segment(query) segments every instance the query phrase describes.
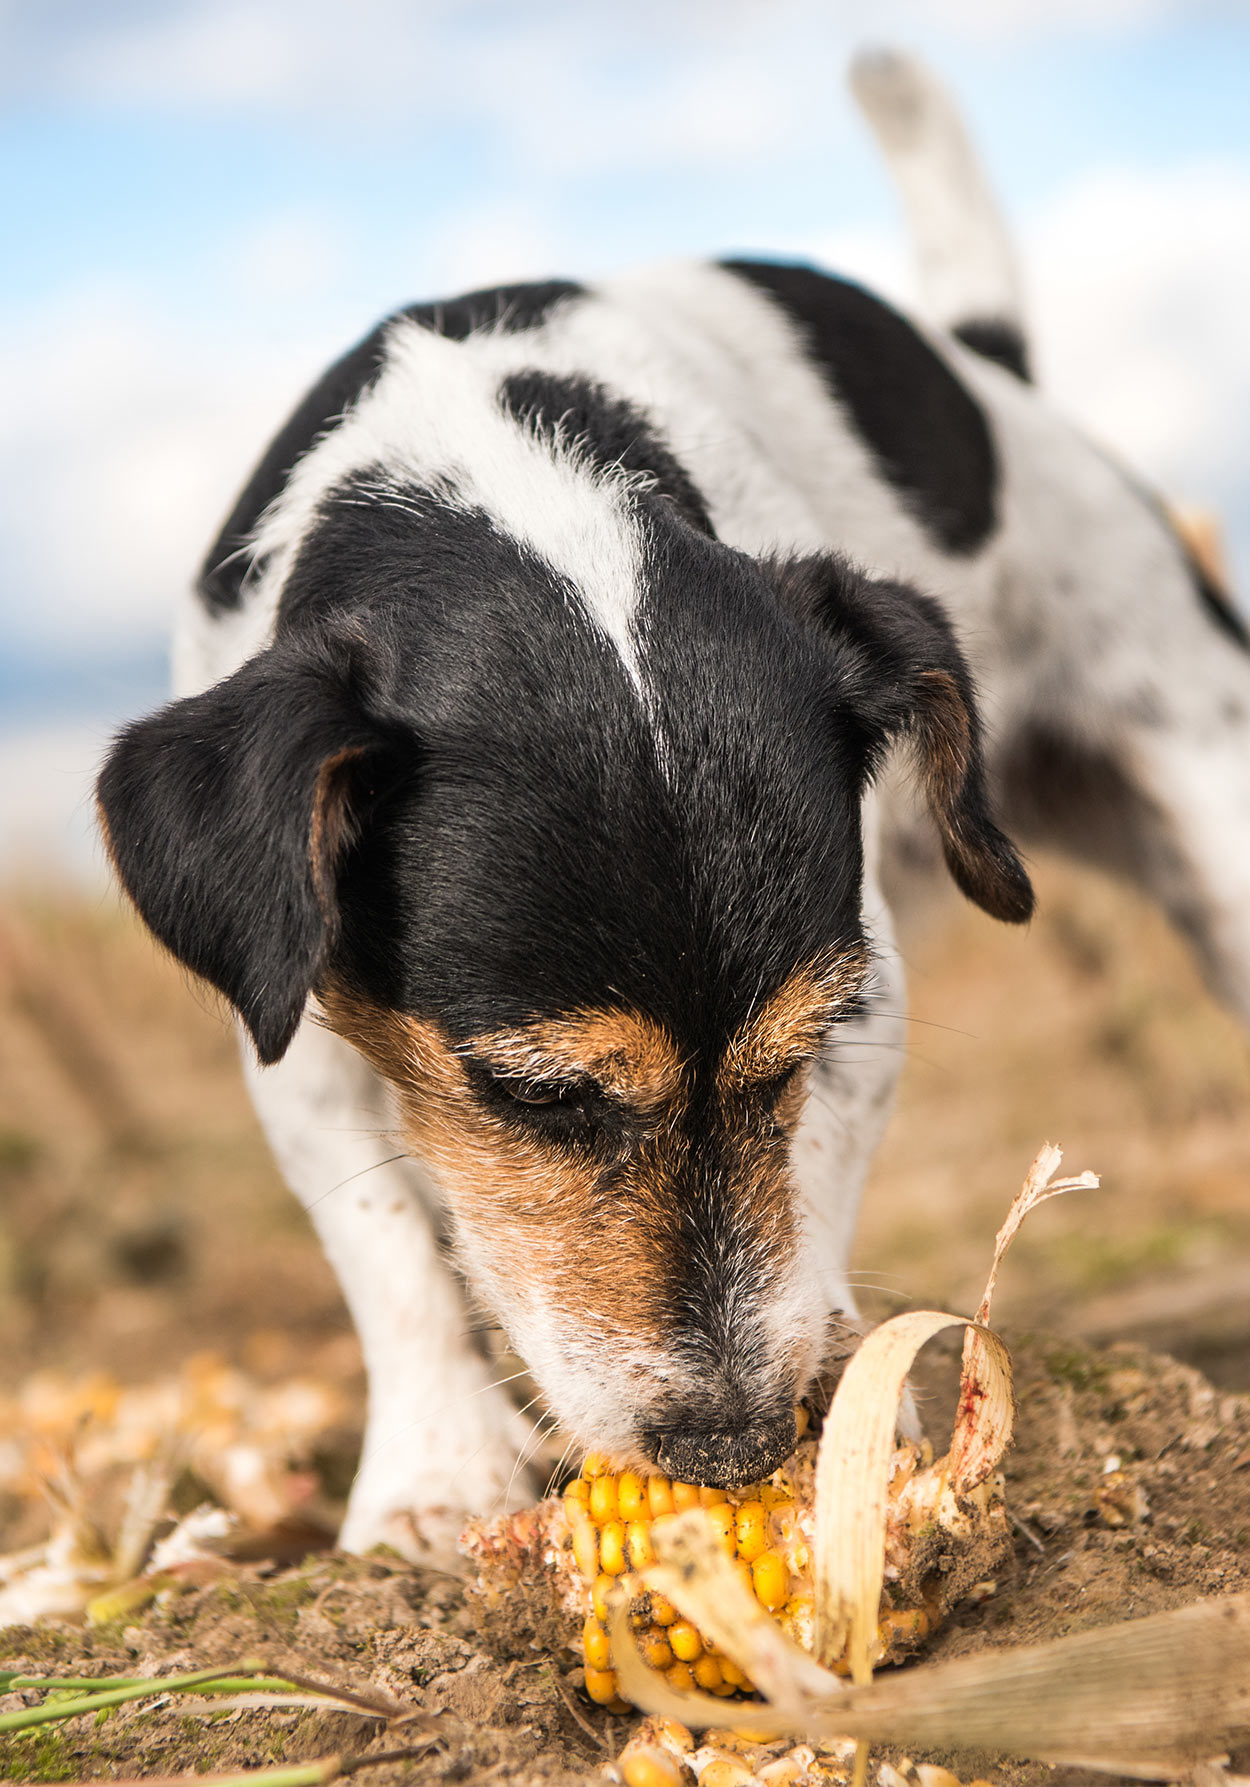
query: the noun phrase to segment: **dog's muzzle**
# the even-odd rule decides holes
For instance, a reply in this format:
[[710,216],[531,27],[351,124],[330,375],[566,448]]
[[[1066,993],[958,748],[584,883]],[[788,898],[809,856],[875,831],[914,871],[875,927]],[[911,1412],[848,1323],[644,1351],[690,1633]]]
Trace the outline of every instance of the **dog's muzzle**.
[[725,1489],[763,1480],[788,1459],[797,1442],[797,1429],[792,1409],[767,1420],[746,1421],[740,1426],[711,1429],[688,1427],[645,1430],[640,1437],[641,1446],[658,1469],[675,1480]]

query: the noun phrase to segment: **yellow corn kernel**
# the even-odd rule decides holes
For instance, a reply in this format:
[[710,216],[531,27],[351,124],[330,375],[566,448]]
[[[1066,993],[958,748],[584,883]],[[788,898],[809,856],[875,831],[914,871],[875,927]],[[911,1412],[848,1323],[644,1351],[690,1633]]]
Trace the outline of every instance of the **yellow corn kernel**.
[[658,1626],[670,1628],[679,1618],[678,1610],[667,1598],[655,1591],[651,1591],[650,1600],[650,1613],[652,1621]]
[[599,1671],[607,1671],[610,1663],[610,1645],[607,1631],[592,1614],[586,1618],[583,1627],[583,1650],[586,1664],[589,1668]]
[[739,1690],[749,1690],[753,1687],[747,1675],[730,1659],[722,1656],[719,1660],[722,1675],[726,1683]]
[[626,1549],[630,1567],[636,1570],[642,1570],[655,1561],[649,1524],[642,1521],[631,1521],[626,1529]]
[[728,1494],[722,1489],[713,1487],[701,1486],[698,1491],[699,1505],[704,1508],[709,1508],[728,1502]]
[[715,1529],[718,1542],[728,1555],[733,1557],[736,1547],[736,1511],[732,1505],[726,1501],[706,1508],[705,1513]]
[[797,1437],[801,1439],[805,1436],[811,1424],[811,1418],[810,1411],[802,1404],[796,1405],[795,1417]]
[[617,1691],[617,1678],[614,1670],[600,1670],[588,1667],[584,1671],[586,1692],[591,1699],[602,1705],[608,1705],[616,1699]]
[[667,1631],[668,1640],[676,1657],[683,1663],[693,1662],[702,1654],[703,1646],[701,1636],[693,1624],[685,1620],[680,1620]]
[[596,1577],[592,1587],[592,1603],[595,1615],[605,1627],[609,1622],[610,1618],[609,1596],[614,1586],[614,1579],[606,1573],[601,1573]]
[[637,1472],[627,1471],[621,1474],[617,1483],[619,1513],[621,1518],[628,1522],[644,1518],[647,1513],[647,1494],[645,1482]]
[[805,1771],[792,1756],[785,1755],[760,1767],[756,1776],[764,1787],[797,1787]]
[[659,1743],[671,1753],[689,1754],[695,1747],[693,1734],[687,1726],[668,1717],[657,1716],[648,1721]]
[[595,1528],[588,1519],[573,1527],[572,1546],[575,1559],[584,1578],[592,1584],[599,1574],[599,1545]]
[[692,1666],[692,1672],[699,1687],[711,1693],[724,1684],[724,1679],[719,1661],[706,1653],[697,1659]]
[[738,1557],[752,1563],[768,1546],[768,1515],[761,1501],[751,1501],[739,1505],[735,1524]]
[[641,1641],[639,1646],[641,1654],[648,1667],[660,1672],[664,1672],[671,1667],[676,1660],[672,1648],[660,1629],[654,1628]]
[[698,1774],[698,1787],[751,1787],[755,1776],[749,1765],[740,1758],[724,1755],[711,1759]]
[[588,1480],[609,1473],[611,1469],[607,1456],[597,1452],[590,1452],[586,1457],[582,1468],[581,1475]]
[[674,1481],[671,1485],[674,1509],[680,1511],[700,1505],[700,1492],[698,1486],[682,1482]]
[[589,1505],[591,1517],[598,1525],[602,1526],[618,1517],[619,1511],[618,1479],[610,1474],[595,1477],[590,1486]]
[[878,1628],[879,1638],[886,1649],[895,1641],[919,1641],[929,1634],[930,1623],[927,1613],[921,1608],[899,1610],[886,1610],[881,1616]]
[[760,1486],[757,1498],[767,1510],[773,1510],[792,1507],[794,1501],[793,1492],[788,1488],[782,1488],[767,1483]]
[[571,1502],[578,1502],[584,1506],[588,1503],[589,1495],[589,1485],[584,1479],[579,1477],[569,1482],[562,1491],[567,1511]]
[[600,1562],[603,1572],[611,1576],[623,1575],[627,1568],[625,1549],[625,1525],[618,1518],[610,1521],[603,1527],[600,1537]]
[[674,1511],[673,1487],[667,1478],[657,1476],[649,1479],[647,1483],[647,1495],[649,1512],[652,1518],[658,1518]]
[[619,1759],[618,1765],[626,1787],[681,1787],[685,1776],[681,1765],[671,1756],[657,1746],[640,1744],[635,1747],[630,1745]]
[[673,1664],[665,1673],[665,1679],[672,1688],[679,1692],[694,1692],[696,1686],[693,1674],[689,1666],[685,1663],[680,1661]]
[[773,1551],[764,1551],[754,1562],[751,1567],[752,1580],[755,1594],[763,1605],[774,1612],[784,1605],[789,1593],[789,1574],[785,1562]]

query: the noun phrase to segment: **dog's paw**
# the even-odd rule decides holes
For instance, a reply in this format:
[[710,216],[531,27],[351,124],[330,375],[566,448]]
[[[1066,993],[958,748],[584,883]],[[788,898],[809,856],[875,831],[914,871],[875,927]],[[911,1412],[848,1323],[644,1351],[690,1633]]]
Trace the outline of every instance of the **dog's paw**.
[[411,1508],[373,1516],[349,1514],[340,1533],[339,1546],[346,1551],[362,1555],[381,1545],[389,1548],[411,1563],[450,1574],[463,1574],[467,1565],[459,1550],[459,1538],[471,1514],[461,1508],[446,1506]]
[[454,1573],[463,1573],[465,1566],[457,1545],[466,1522],[473,1516],[493,1518],[532,1504],[543,1490],[531,1471],[515,1468],[514,1458],[505,1471],[482,1470],[466,1483],[466,1471],[449,1472],[437,1480],[427,1469],[419,1482],[398,1483],[362,1469],[354,1485],[338,1543],[343,1550],[361,1554],[381,1544],[390,1547],[410,1562]]

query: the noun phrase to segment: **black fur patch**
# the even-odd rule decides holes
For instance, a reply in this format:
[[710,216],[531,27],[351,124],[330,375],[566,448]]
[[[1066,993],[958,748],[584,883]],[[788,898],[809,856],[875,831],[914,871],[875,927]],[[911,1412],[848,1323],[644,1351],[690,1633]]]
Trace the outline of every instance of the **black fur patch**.
[[536,428],[545,437],[554,441],[556,433],[582,442],[598,465],[648,474],[660,495],[669,499],[692,525],[708,535],[714,532],[701,493],[679,461],[642,415],[627,402],[590,380],[556,375],[529,369],[510,374],[500,387],[500,399],[506,411]]
[[779,563],[774,572],[784,601],[825,630],[844,663],[844,686],[850,715],[863,730],[867,767],[876,769],[889,743],[903,736],[915,743],[922,780],[949,869],[960,890],[993,916],[1007,922],[1025,922],[1033,915],[1033,889],[1016,851],[996,823],[986,786],[979,714],[967,666],[941,604],[906,585],[866,576],[833,554]]
[[772,298],[799,328],[813,360],[827,377],[833,394],[844,403],[884,473],[936,544],[952,553],[969,554],[983,545],[996,525],[998,469],[993,441],[983,412],[951,370],[903,317],[859,287],[808,268],[734,260],[722,264]]
[[1031,363],[1026,341],[1020,329],[1014,324],[992,319],[971,319],[960,324],[951,331],[955,338],[982,357],[999,365],[1026,383],[1033,383]]
[[383,819],[363,834],[341,876],[341,948],[335,971],[380,1004],[433,1016],[457,1038],[587,1006],[618,1003],[649,1013],[679,1037],[684,1054],[713,1059],[756,998],[814,955],[858,935],[858,803],[863,753],[830,722],[830,666],[817,638],[782,612],[758,565],[659,512],[654,518],[640,646],[650,699],[644,710],[615,650],[584,616],[579,595],[482,517],[413,491],[402,508],[356,503],[351,483],[329,500],[284,589],[279,632],[294,635],[354,623],[374,642],[372,709],[397,715],[421,745],[422,775],[388,796]]
[[446,301],[409,306],[387,318],[325,373],[294,411],[264,453],[204,561],[196,588],[209,612],[224,612],[239,607],[248,567],[247,553],[253,532],[264,510],[281,492],[293,466],[368,387],[382,368],[388,328],[401,318],[411,320],[458,341],[478,330],[493,326],[513,333],[536,325],[558,302],[580,295],[584,288],[572,282],[553,281],[485,289]]

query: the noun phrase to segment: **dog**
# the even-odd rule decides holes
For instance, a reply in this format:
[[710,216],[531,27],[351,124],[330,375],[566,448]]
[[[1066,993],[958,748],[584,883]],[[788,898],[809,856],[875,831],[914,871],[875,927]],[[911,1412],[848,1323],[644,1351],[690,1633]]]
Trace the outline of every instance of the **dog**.
[[857,286],[805,267],[742,261],[662,266],[598,282],[518,285],[398,312],[331,368],[278,433],[227,521],[182,616],[175,648],[176,700],[119,736],[98,783],[103,824],[122,883],[157,939],[231,1001],[247,1034],[249,1087],[279,1165],[319,1230],[360,1334],[369,1379],[367,1429],[341,1542],[445,1559],[466,1516],[526,1501],[534,1434],[472,1335],[475,1308],[496,1317],[570,1441],[701,1484],[740,1485],[774,1470],[795,1443],[794,1411],[856,1323],[847,1263],[860,1187],[888,1116],[901,1056],[904,991],[887,888],[942,873],[999,920],[1027,922],[1034,896],[1016,845],[1047,844],[1132,878],[1187,932],[1221,995],[1250,1019],[1250,642],[1242,622],[1146,488],[1049,410],[1032,387],[1010,248],[950,101],[920,64],[878,53],[852,77],[911,211],[929,322],[916,324]]

